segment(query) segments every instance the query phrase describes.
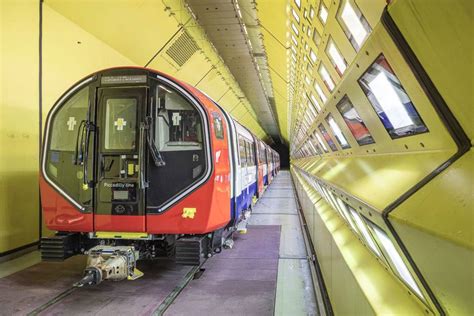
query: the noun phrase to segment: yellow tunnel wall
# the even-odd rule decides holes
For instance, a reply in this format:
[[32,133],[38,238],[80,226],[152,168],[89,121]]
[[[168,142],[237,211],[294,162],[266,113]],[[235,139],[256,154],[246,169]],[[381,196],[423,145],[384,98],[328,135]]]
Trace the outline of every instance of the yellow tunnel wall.
[[[39,238],[39,190],[38,185],[39,163],[39,65],[40,5],[38,1],[30,0],[21,1],[7,0],[1,2],[1,51],[0,156],[0,254],[37,242]],[[144,66],[157,52],[160,47],[167,48],[166,43],[175,33],[182,34],[184,29],[179,32],[179,21],[165,10],[165,3],[146,0],[140,5],[132,1],[124,1],[109,11],[109,21],[103,13],[107,6],[105,2],[91,2],[87,3],[46,0],[42,6],[42,109],[43,125],[50,109],[61,94],[84,76],[101,69],[119,66]],[[259,124],[254,111],[246,98],[240,98],[241,92],[238,84],[225,66],[200,27],[190,20],[187,31],[200,48],[182,67],[177,67],[165,53],[165,49],[153,59],[149,67],[162,71],[199,88],[212,97],[261,139],[268,137]],[[136,22],[136,28],[118,32],[119,25],[113,23],[126,13]],[[182,2],[172,2],[173,10],[183,10]],[[157,15],[152,19],[140,18],[147,15]],[[179,17],[190,19],[187,11]],[[43,224],[43,234],[52,234],[47,231]],[[154,21],[160,21],[158,29]],[[138,35],[139,30],[148,30]]]
[[39,65],[38,50],[39,28],[39,6],[37,1],[20,1],[9,0],[0,2],[1,21],[0,36],[1,53],[0,82],[1,91],[0,116],[0,254],[38,241],[39,219],[38,170],[39,127],[38,112],[39,83],[38,74]]

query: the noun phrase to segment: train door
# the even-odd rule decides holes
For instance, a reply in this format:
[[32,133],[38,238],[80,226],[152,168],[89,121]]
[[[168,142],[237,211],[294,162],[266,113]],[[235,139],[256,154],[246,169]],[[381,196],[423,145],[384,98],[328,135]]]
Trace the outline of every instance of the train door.
[[147,87],[121,87],[119,88],[100,88],[97,93],[96,113],[97,139],[95,160],[96,170],[94,216],[94,231],[114,231],[145,232],[145,190],[144,170],[145,165],[144,154],[144,119],[146,110],[147,94]]

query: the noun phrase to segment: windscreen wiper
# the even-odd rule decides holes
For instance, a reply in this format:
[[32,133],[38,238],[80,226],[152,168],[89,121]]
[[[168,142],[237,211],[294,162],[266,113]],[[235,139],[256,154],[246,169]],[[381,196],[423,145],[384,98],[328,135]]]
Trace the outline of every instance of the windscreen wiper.
[[152,134],[151,136],[152,127],[151,123],[153,122],[152,117],[148,116],[146,118],[145,116],[145,121],[146,137],[151,156],[152,156],[154,162],[157,167],[165,166],[166,164],[162,157],[160,152],[156,147],[153,141],[152,140]]

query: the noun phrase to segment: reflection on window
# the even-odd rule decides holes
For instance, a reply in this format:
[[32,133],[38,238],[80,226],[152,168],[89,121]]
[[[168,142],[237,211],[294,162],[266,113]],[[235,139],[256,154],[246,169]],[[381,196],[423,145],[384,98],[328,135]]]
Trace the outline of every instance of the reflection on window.
[[54,116],[52,120],[50,147],[49,149],[55,151],[69,151],[73,152],[75,149],[76,140],[80,125],[82,121],[87,119],[87,114],[89,106],[89,87],[85,87],[69,99]]
[[212,114],[213,120],[214,133],[217,139],[224,139],[224,130],[221,116],[217,113],[213,112]]
[[320,134],[314,133],[314,135],[315,135],[317,139],[324,151],[325,152],[326,152],[327,154],[328,150],[322,139],[319,135]]
[[332,151],[337,151],[337,147],[336,146],[329,134],[322,123],[318,126],[319,130],[328,144]]
[[339,75],[342,76],[345,71],[347,67],[347,64],[345,60],[341,54],[336,46],[334,41],[330,38],[326,51],[328,56]]
[[319,13],[319,18],[323,24],[326,24],[328,16],[328,11],[326,7],[325,6],[322,1],[321,1]]
[[314,86],[316,91],[323,102],[324,104],[327,100],[327,98],[321,88],[318,83],[314,83],[316,84]]
[[316,29],[315,27],[313,30],[313,38],[312,36],[313,41],[317,47],[318,46],[319,46],[321,42],[321,36]]
[[428,131],[428,130],[403,87],[390,66],[384,56],[381,54],[359,80],[359,83],[392,139],[423,133]]
[[391,240],[383,230],[376,225],[370,222],[370,224],[382,246],[389,258],[391,262],[401,279],[419,296],[423,298],[421,291],[412,276],[408,268],[399,254]]
[[157,103],[155,111],[155,127],[154,131],[155,135],[154,139],[156,148],[161,151],[202,150],[202,129],[201,118],[197,110],[185,99],[180,95],[176,93],[171,89],[160,85],[156,89],[156,97]]
[[357,52],[363,44],[371,30],[371,29],[367,21],[355,4],[351,4],[351,0],[346,0],[342,5],[342,10],[338,18],[343,29],[346,35],[355,49]]
[[300,18],[296,11],[292,8],[292,10],[291,8],[292,14],[295,19],[299,24],[300,22]]
[[298,8],[301,8],[301,0],[294,0],[295,3]]
[[365,240],[368,245],[378,257],[381,257],[381,254],[378,248],[372,238],[367,228],[364,223],[364,222],[360,216],[352,207],[348,206],[348,207],[359,230],[362,234]]
[[292,34],[291,37],[292,40],[296,47],[297,45],[298,47],[298,42],[295,36]]
[[310,94],[310,98],[314,106],[317,108],[318,112],[322,111],[321,110],[321,105],[320,107],[319,103],[316,98],[313,94]]
[[298,37],[299,34],[299,31],[295,24],[292,22],[291,25],[292,29]]
[[315,12],[314,8],[312,6],[310,7],[309,16],[311,20],[314,18]]
[[329,114],[326,118],[326,122],[328,123],[336,138],[336,139],[343,149],[351,148],[350,147],[350,146],[342,132],[331,114]]
[[136,135],[137,101],[135,98],[111,98],[106,100],[105,131],[105,135],[104,147],[108,150],[131,150],[135,149]]
[[245,140],[240,136],[239,137],[239,156],[241,165],[245,165],[247,162],[247,157],[245,144]]
[[311,48],[310,53],[310,58],[313,64],[314,63],[315,63],[317,59],[317,57],[313,50]]
[[343,118],[349,129],[359,145],[365,145],[375,143],[375,142],[365,124],[352,104],[347,96],[344,96],[341,100],[336,106]]
[[321,62],[319,69],[319,73],[321,76],[325,84],[329,91],[331,91],[333,90],[335,86],[334,81],[333,81],[324,65]]

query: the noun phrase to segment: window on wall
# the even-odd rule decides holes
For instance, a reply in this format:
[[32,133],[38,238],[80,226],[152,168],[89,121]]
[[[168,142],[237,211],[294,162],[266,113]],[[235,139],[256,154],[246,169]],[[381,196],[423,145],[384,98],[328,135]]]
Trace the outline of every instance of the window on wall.
[[316,138],[326,154],[328,151],[328,150],[322,138],[315,132],[316,133],[312,134],[316,136]]
[[376,238],[383,251],[390,261],[392,266],[399,276],[409,288],[411,288],[420,298],[424,298],[421,291],[416,282],[394,244],[390,238],[383,229],[379,227],[368,219],[364,218],[375,234]]
[[291,37],[292,41],[296,47],[298,46],[298,42],[295,36],[292,34]]
[[316,62],[317,58],[317,57],[314,51],[311,49],[310,52],[310,58],[312,63],[314,64]]
[[336,106],[341,115],[349,129],[359,145],[366,145],[375,143],[374,139],[357,111],[352,104],[348,97],[344,96],[341,100]]
[[327,45],[326,52],[334,67],[339,75],[342,76],[345,71],[347,67],[347,63],[337,47],[334,41],[330,38]]
[[428,132],[428,129],[421,118],[412,102],[388,62],[383,55],[380,55],[359,80],[360,85],[392,139]]
[[325,119],[328,124],[329,125],[342,149],[346,149],[351,147],[347,141],[341,130],[338,125],[335,121],[331,113]]
[[337,148],[331,137],[322,123],[318,126],[318,128],[319,130],[328,144],[332,151],[337,151]]
[[299,25],[300,22],[300,18],[296,11],[292,8],[292,10],[291,8],[292,13],[293,16]]
[[315,29],[317,28],[313,28],[313,38],[312,36],[313,41],[317,47],[318,46],[319,46],[321,42],[321,36],[317,30]]
[[310,7],[309,16],[312,21],[313,19],[315,14],[315,10],[314,10],[313,6]]
[[328,89],[329,91],[333,91],[335,84],[325,66],[321,63],[319,69],[319,74],[320,74],[322,78],[324,83]]
[[299,31],[295,24],[292,22],[291,25],[291,27],[294,32],[298,37],[299,35]]
[[341,2],[341,6],[339,10],[338,16],[338,20],[347,37],[357,52],[363,44],[367,38],[371,30],[370,26],[365,18],[355,3],[351,0],[346,0],[343,2]]
[[327,100],[327,98],[322,89],[319,85],[318,83],[315,83],[314,87],[317,93],[323,102],[324,104]]
[[320,107],[319,103],[316,98],[313,94],[310,94],[310,98],[312,103],[316,108],[318,111],[319,113],[321,110],[321,105]]
[[301,8],[301,0],[294,0],[294,2],[299,9]]
[[323,25],[326,24],[328,17],[328,10],[324,4],[322,0],[320,4],[319,12],[318,16]]

